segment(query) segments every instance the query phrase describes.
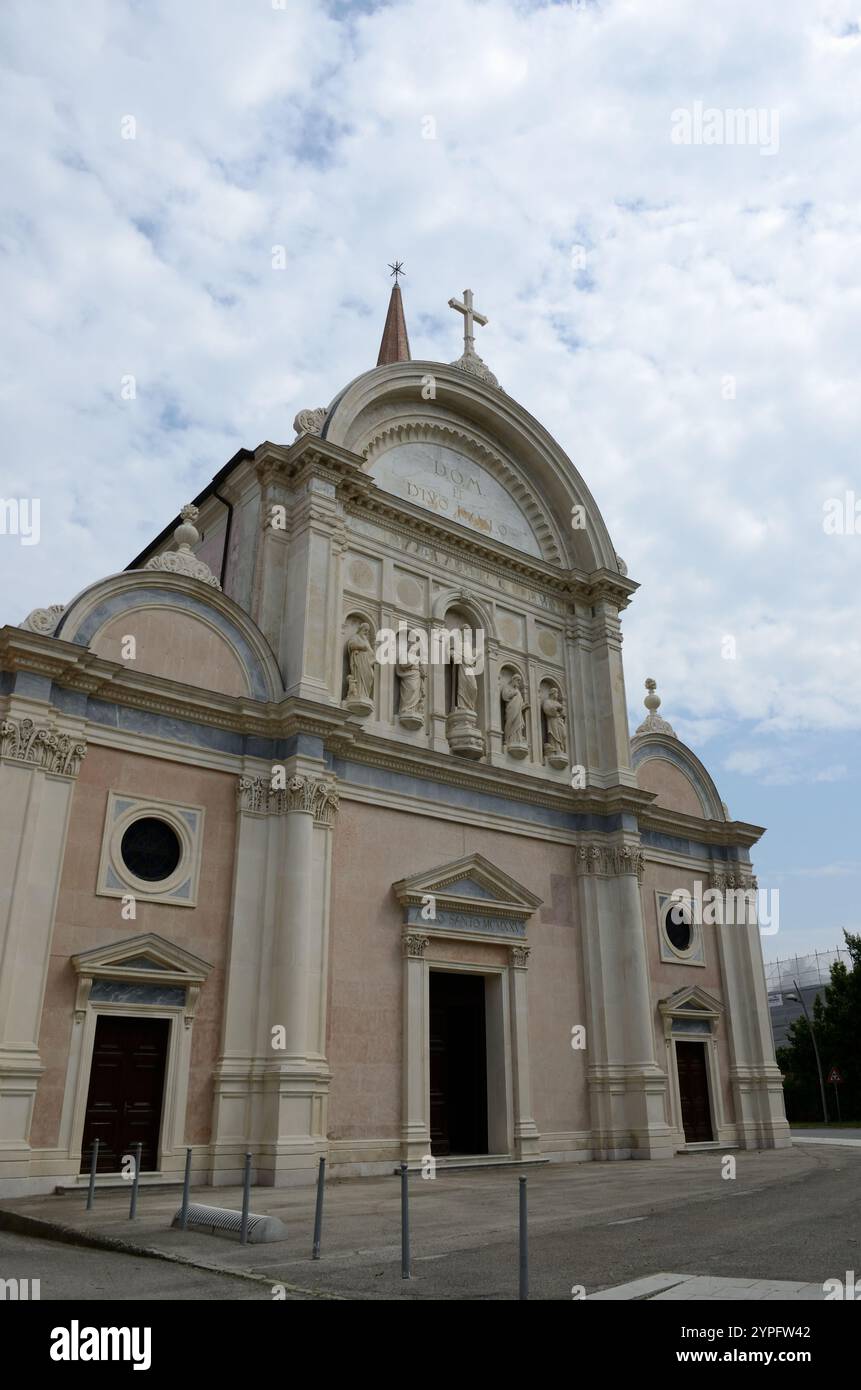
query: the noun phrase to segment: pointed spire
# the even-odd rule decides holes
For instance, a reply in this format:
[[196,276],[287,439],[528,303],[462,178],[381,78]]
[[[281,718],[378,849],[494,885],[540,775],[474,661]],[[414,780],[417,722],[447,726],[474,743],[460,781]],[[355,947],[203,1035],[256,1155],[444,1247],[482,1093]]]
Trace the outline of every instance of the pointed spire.
[[410,361],[411,357],[402,299],[397,277],[403,272],[401,263],[396,261],[391,269],[395,278],[378,357],[377,365],[387,365],[402,361]]

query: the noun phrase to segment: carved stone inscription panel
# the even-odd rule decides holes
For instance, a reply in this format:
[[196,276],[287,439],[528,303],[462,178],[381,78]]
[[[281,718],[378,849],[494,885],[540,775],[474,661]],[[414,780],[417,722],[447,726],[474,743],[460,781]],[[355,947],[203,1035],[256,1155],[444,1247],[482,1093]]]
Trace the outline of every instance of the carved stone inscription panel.
[[372,473],[379,486],[402,498],[481,534],[489,540],[497,541],[539,558],[542,553],[539,543],[524,513],[500,482],[474,461],[440,444],[429,441],[415,441],[397,445],[384,453],[374,462]]

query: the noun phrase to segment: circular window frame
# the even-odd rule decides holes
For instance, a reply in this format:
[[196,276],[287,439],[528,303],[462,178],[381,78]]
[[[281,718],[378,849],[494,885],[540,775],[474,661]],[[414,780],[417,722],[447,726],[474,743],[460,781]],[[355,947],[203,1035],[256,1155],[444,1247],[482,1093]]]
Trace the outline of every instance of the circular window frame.
[[[115,873],[137,897],[156,898],[170,895],[193,875],[194,863],[194,844],[190,828],[178,813],[165,806],[141,803],[129,808],[118,817],[111,828],[109,847],[109,859]],[[128,866],[122,854],[122,841],[129,828],[138,820],[152,819],[164,821],[175,833],[179,842],[180,854],[176,868],[167,878],[156,880],[139,878]]]
[[[699,936],[699,928],[693,917],[689,903],[684,899],[668,895],[661,909],[661,931],[663,940],[668,948],[679,961],[689,961],[700,955]],[[676,908],[680,908],[686,913],[685,922],[689,929],[690,935],[688,946],[682,950],[672,940],[668,932],[667,921],[670,913]]]

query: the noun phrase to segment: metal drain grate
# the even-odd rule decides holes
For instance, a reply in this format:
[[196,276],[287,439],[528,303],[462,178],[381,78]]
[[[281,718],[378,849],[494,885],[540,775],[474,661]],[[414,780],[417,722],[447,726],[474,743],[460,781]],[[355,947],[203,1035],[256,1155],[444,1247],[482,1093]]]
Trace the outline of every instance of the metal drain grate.
[[[187,1229],[238,1240],[241,1233],[241,1211],[201,1204],[189,1204],[187,1212]],[[286,1239],[288,1233],[286,1225],[276,1216],[248,1214],[248,1243],[268,1243]],[[180,1209],[173,1218],[172,1227],[179,1227],[181,1214]]]

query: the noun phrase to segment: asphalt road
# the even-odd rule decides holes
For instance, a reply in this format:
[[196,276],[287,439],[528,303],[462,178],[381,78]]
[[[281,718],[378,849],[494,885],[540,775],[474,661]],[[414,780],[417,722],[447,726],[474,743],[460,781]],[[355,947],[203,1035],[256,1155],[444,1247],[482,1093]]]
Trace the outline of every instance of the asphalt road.
[[[806,1146],[793,1154],[741,1156],[737,1181],[720,1181],[720,1155],[662,1165],[584,1165],[547,1167],[530,1176],[530,1290],[532,1299],[570,1300],[575,1285],[590,1293],[659,1272],[819,1282],[855,1270],[861,1281],[861,1150]],[[211,1262],[239,1261],[262,1277],[262,1282],[113,1251],[99,1251],[0,1231],[0,1277],[40,1278],[42,1299],[201,1300],[271,1299],[275,1282],[349,1298],[503,1300],[517,1298],[516,1177],[477,1172],[414,1187],[413,1279],[401,1279],[397,1183],[377,1182],[339,1185],[330,1193],[332,1232],[320,1263],[311,1264],[298,1219],[292,1222],[295,1244],[246,1247],[199,1236],[193,1250],[177,1232],[141,1233],[141,1238]],[[309,1196],[286,1192],[285,1202],[308,1204]],[[346,1207],[356,1207],[362,1217],[351,1227]],[[500,1221],[499,1200],[512,1218]],[[336,1247],[336,1227],[346,1233]]]
[[114,1300],[127,1301],[222,1300],[271,1299],[271,1289],[234,1276],[194,1269],[160,1260],[74,1246],[0,1231],[0,1278],[40,1279],[40,1300]]

